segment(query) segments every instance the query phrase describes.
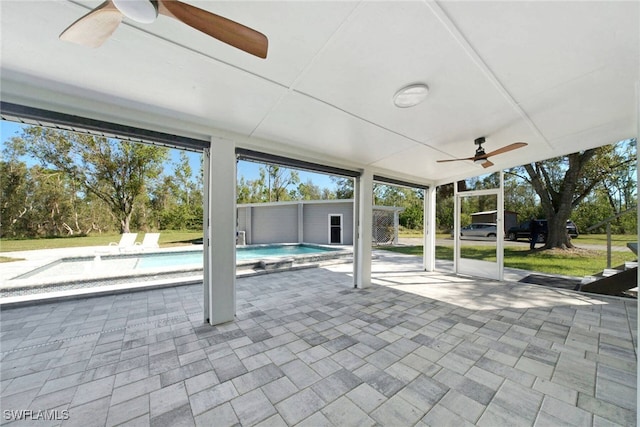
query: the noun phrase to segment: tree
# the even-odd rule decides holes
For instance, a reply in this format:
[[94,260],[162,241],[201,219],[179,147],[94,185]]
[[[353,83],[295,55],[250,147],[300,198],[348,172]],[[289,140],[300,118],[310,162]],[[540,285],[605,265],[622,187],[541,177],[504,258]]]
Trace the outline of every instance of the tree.
[[61,171],[80,184],[84,190],[93,194],[108,205],[122,232],[129,232],[131,218],[139,198],[146,192],[146,182],[159,176],[162,171],[162,164],[167,155],[167,148],[127,141],[121,141],[85,134],[51,129],[33,126],[24,129],[20,137],[14,137],[9,141],[10,149],[16,154],[28,154],[39,160],[43,166]]
[[8,161],[2,161],[0,164],[1,199],[0,220],[0,237],[21,237],[24,235],[26,223],[23,219],[29,210],[29,203],[28,190],[30,187],[27,168],[25,162]]
[[314,184],[311,179],[307,179],[305,183],[298,184],[295,195],[297,200],[320,200],[325,198],[321,188]]
[[566,222],[570,217],[572,211],[600,185],[604,183],[611,176],[620,174],[621,168],[628,168],[628,163],[621,161],[614,145],[608,145],[571,154],[561,157],[524,165],[522,167],[527,175],[518,175],[531,185],[538,196],[547,220],[548,228],[547,242],[544,248],[572,248],[573,244],[566,232]]
[[200,188],[201,178],[194,180],[193,173],[188,157],[184,151],[180,151],[178,160],[172,163],[172,176],[164,176],[152,191],[152,196],[150,202],[151,207],[150,211],[158,229],[196,229],[202,227],[202,192]]
[[330,179],[335,184],[336,190],[336,199],[350,199],[354,198],[354,179],[350,178],[346,178],[334,176],[331,176]]
[[401,207],[405,209],[399,214],[399,224],[404,227],[412,229],[422,229],[423,225],[424,202],[422,190],[392,185],[380,184],[374,184],[374,204],[377,205]]
[[[299,177],[297,172],[289,169],[283,168],[277,165],[267,165],[264,169],[265,175],[266,174],[268,202],[276,201],[282,201],[287,200],[287,188],[291,185],[295,185],[299,183]],[[263,168],[261,167],[261,173]]]

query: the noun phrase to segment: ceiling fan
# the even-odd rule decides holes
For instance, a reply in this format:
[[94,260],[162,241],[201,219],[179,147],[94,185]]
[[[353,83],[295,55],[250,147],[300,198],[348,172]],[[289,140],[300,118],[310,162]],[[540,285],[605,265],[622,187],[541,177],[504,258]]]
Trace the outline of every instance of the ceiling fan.
[[234,47],[261,58],[267,58],[268,41],[266,36],[259,32],[236,22],[177,0],[107,0],[73,23],[59,35],[60,39],[82,45],[96,48],[102,45],[112,34],[125,16],[139,23],[153,23],[159,14],[175,19],[208,35]]
[[489,157],[493,156],[514,150],[520,148],[527,146],[528,144],[524,142],[518,142],[510,144],[488,153],[487,154],[482,146],[485,141],[485,137],[476,138],[474,142],[478,147],[473,157],[454,159],[439,160],[436,162],[447,162],[467,160],[471,160],[477,163],[481,163],[484,168],[487,168],[494,165],[491,161],[488,160]]

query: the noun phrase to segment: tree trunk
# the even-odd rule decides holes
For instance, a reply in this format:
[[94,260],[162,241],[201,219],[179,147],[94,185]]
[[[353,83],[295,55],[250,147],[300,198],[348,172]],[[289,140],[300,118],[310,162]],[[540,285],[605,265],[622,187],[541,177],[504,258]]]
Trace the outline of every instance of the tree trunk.
[[590,186],[585,187],[580,194],[575,194],[578,182],[584,172],[584,165],[595,155],[596,149],[591,149],[580,153],[574,153],[567,156],[568,166],[564,173],[564,177],[559,184],[558,188],[554,188],[550,173],[545,167],[544,162],[523,165],[529,176],[531,184],[538,195],[542,206],[545,212],[548,226],[547,239],[544,249],[559,248],[565,249],[574,247],[566,229],[566,223],[574,207],[590,192],[598,181],[593,181]]
[[567,232],[566,223],[567,218],[563,215],[557,214],[552,216],[551,216],[547,223],[548,229],[547,240],[544,247],[547,249],[552,248],[560,248],[565,249],[574,247],[571,241],[571,239]]
[[124,218],[121,219],[121,233],[129,233],[130,231],[130,224],[131,214],[127,214]]

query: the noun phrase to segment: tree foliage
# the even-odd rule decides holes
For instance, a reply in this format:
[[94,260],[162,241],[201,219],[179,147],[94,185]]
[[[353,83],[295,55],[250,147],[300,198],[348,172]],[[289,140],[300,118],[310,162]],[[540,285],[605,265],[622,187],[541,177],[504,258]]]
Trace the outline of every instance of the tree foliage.
[[162,165],[167,156],[167,149],[159,146],[123,141],[119,141],[87,134],[57,130],[35,126],[31,126],[24,129],[21,136],[12,138],[9,144],[10,150],[14,156],[27,154],[39,160],[43,166],[63,173],[73,182],[81,186],[83,191],[91,193],[104,202],[110,209],[114,217],[120,222],[120,232],[129,232],[132,215],[140,197],[145,194],[147,183],[159,176],[162,171]]
[[[548,233],[545,248],[570,248],[574,246],[566,231],[566,222],[582,203],[598,200],[597,194],[605,195],[613,211],[620,211],[629,202],[635,199],[635,182],[631,171],[635,171],[635,141],[624,141],[619,144],[608,145],[575,153],[541,162],[527,164],[522,167],[526,175],[516,169],[516,174],[529,184],[535,191],[548,224]],[[602,216],[599,221],[607,218]]]
[[[195,173],[184,151],[172,163],[167,163],[168,148],[30,126],[6,143],[0,167],[1,192],[0,237],[23,237],[72,235],[113,230],[128,231],[132,226],[138,229],[190,229],[202,227],[203,194],[202,169]],[[581,230],[635,206],[637,194],[636,169],[636,140],[629,140],[620,143],[514,168],[505,174],[505,209],[517,212],[521,218],[535,216],[549,220],[550,232],[547,246],[571,247],[571,242],[565,234],[564,222],[571,217]],[[333,189],[321,188],[309,180],[301,182],[297,171],[274,165],[262,165],[258,178],[251,180],[239,177],[237,185],[237,202],[244,203],[295,200],[349,199],[354,197],[354,179],[332,176]],[[374,183],[374,204],[404,207],[399,223],[406,228],[421,229],[423,222],[423,191]],[[440,186],[437,190],[436,219],[439,230],[450,230],[453,226],[453,184]],[[459,190],[494,188],[498,185],[498,173],[458,182]],[[617,233],[637,233],[636,216],[633,212],[616,219],[612,225]],[[481,211],[496,208],[489,198],[477,197],[468,211]],[[22,160],[25,155],[38,160],[39,164],[28,165]]]

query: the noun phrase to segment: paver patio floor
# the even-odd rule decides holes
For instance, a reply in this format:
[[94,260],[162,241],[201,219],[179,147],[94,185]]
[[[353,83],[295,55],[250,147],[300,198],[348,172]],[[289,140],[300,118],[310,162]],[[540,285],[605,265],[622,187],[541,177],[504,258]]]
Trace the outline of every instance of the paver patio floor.
[[[2,423],[9,425],[76,425],[80,426],[143,425],[171,426],[184,425],[222,426],[229,425],[384,426],[443,425],[574,426],[636,425],[637,301],[592,296],[532,285],[468,279],[449,274],[410,271],[411,262],[397,263],[389,258],[376,261],[373,274],[376,284],[362,291],[351,288],[350,264],[237,279],[237,321],[213,328],[202,321],[202,286],[190,285],[1,310],[1,365]],[[21,410],[43,411],[66,420],[11,421]]]

